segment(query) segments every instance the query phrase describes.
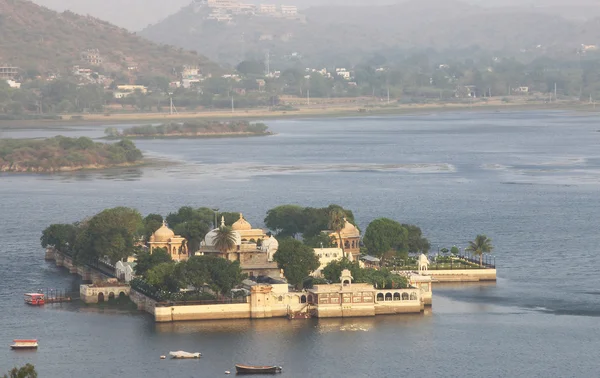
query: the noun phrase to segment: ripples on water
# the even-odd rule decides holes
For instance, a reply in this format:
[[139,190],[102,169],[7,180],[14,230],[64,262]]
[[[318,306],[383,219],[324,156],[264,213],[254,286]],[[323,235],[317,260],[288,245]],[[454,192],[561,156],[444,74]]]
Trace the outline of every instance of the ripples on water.
[[[0,368],[33,361],[44,377],[85,376],[215,377],[239,362],[283,365],[286,376],[376,377],[417,376],[596,376],[594,353],[599,346],[600,280],[597,274],[600,161],[596,131],[600,117],[533,113],[490,113],[314,120],[270,121],[269,125],[279,135],[262,138],[167,140],[142,140],[136,144],[154,159],[173,161],[172,165],[50,175],[0,175],[0,227],[2,231],[0,275],[0,310],[3,315],[0,337],[7,347],[13,338],[38,337],[42,347],[35,353],[0,352]],[[183,205],[220,207],[224,210],[243,211],[253,225],[260,226],[267,210],[283,202],[322,207],[334,202],[353,209],[363,231],[371,220],[381,215],[422,226],[434,249],[455,244],[462,247],[478,233],[486,233],[494,240],[500,279],[494,284],[436,286],[433,309],[422,315],[362,319],[235,321],[154,324],[149,316],[124,308],[98,308],[71,304],[32,308],[22,305],[21,293],[42,288],[77,288],[78,281],[69,274],[45,262],[39,244],[40,231],[50,223],[76,221],[111,206],[134,206],[143,213],[158,212],[165,214]],[[179,349],[203,352],[201,361],[161,361],[158,356]],[[101,136],[105,127],[81,127],[57,131],[61,134]],[[5,137],[53,136],[56,131],[3,131]]]

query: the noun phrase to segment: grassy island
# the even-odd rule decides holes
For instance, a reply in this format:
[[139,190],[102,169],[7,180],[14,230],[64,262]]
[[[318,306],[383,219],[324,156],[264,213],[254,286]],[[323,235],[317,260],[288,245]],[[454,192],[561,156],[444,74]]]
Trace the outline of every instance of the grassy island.
[[146,125],[130,127],[120,131],[113,127],[105,129],[105,133],[108,138],[170,138],[195,137],[222,137],[245,136],[260,136],[273,134],[268,129],[267,125],[260,123],[251,123],[247,121],[238,121],[240,120],[226,122],[205,120],[194,120],[196,121],[174,122],[158,125]]
[[65,171],[72,171],[86,169],[97,169],[136,164],[140,162],[143,156],[140,150],[129,140],[122,140],[116,143],[109,144],[105,143],[97,143],[86,137],[72,138],[61,136],[41,140],[21,139],[8,139],[0,140],[0,172],[30,172],[45,173]]

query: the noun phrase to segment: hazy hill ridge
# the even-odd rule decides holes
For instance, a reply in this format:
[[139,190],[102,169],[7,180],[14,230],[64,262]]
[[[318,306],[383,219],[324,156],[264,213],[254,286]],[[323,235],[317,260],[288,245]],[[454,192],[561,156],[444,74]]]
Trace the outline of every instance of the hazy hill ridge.
[[[123,72],[134,71],[141,74],[151,74],[170,75],[175,67],[186,65],[199,65],[209,71],[219,67],[207,59],[192,52],[151,42],[135,34],[106,22],[92,17],[78,15],[68,11],[59,13],[25,0],[0,0],[0,64],[14,65],[24,69],[33,69],[45,72],[61,73],[75,65],[88,66],[99,66],[104,72]],[[92,56],[88,61],[84,57],[89,49]],[[96,54],[100,60],[95,60]]]

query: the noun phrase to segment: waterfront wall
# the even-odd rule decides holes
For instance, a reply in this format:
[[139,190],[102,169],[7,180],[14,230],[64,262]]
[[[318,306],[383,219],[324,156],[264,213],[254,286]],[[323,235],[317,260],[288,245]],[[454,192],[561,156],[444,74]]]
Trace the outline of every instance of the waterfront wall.
[[74,262],[71,257],[64,254],[53,248],[47,248],[45,254],[45,260],[55,262],[56,266],[68,269],[70,273],[79,275],[83,281],[89,281],[93,283],[99,283],[105,281],[111,277],[99,271],[84,265],[79,265]]
[[496,281],[497,278],[496,273],[496,269],[488,269],[475,269],[453,270],[431,270],[425,271],[422,273],[431,276],[434,282],[468,282],[491,281]]
[[281,317],[286,317],[291,313],[311,311],[314,316],[321,318],[365,317],[380,315],[412,313],[420,313],[424,310],[425,302],[420,289],[379,290],[374,292],[374,302],[368,303],[350,303],[319,305],[307,303],[307,298],[311,293],[301,292],[286,293],[280,292],[274,292],[258,288],[254,290],[246,303],[199,304],[165,303],[160,303],[132,289],[129,297],[137,306],[139,310],[147,312],[153,315],[156,322],[168,322],[202,320],[243,319],[257,319]]
[[99,285],[80,285],[80,297],[83,302],[89,304],[94,304],[124,296],[129,296],[130,292],[130,288],[129,285],[119,284],[114,281],[114,285],[107,284]]

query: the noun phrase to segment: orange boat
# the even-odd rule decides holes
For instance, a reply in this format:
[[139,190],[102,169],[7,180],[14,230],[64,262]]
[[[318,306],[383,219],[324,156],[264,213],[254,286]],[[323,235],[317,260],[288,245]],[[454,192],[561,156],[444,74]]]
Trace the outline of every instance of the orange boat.
[[37,349],[38,347],[38,341],[35,339],[17,339],[13,340],[14,344],[10,345],[12,349]]
[[37,306],[40,306],[45,304],[45,298],[44,294],[36,293],[28,293],[24,294],[24,300],[26,304]]

